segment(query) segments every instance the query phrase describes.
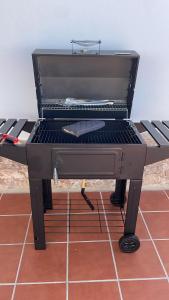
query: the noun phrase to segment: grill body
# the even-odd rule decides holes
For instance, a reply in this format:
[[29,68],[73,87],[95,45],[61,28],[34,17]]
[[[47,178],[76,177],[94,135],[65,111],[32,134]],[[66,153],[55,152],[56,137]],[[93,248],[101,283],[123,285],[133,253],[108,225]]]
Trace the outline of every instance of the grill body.
[[[133,51],[99,51],[100,55],[92,54],[82,54],[72,55],[71,51],[55,50],[36,50],[33,54],[33,62],[39,119],[36,123],[25,120],[11,120],[0,119],[0,155],[24,164],[28,165],[35,249],[46,249],[44,215],[47,209],[53,209],[51,185],[51,179],[116,179],[116,187],[110,198],[111,203],[121,208],[126,208],[122,216],[124,227],[123,235],[119,242],[120,247],[123,252],[135,252],[139,247],[139,240],[135,233],[141,189],[144,166],[164,159],[169,158],[169,121],[151,121],[153,122],[143,121],[137,125],[128,120],[131,112],[139,58],[138,54]],[[92,119],[105,120],[105,127],[77,138],[63,132],[62,127],[78,121]],[[62,104],[68,96],[78,99],[111,100],[112,105],[98,106],[87,106],[78,105],[70,107]],[[11,138],[17,138],[22,129],[30,133],[27,143],[15,145],[9,142]],[[145,143],[140,134],[140,133],[147,130],[158,144],[150,147]],[[130,188],[126,196],[126,185],[128,179]],[[9,131],[8,141],[2,139]]]
[[[141,187],[143,171],[146,155],[146,146],[135,126],[131,121],[124,121],[123,118],[129,118],[131,111],[138,65],[139,59],[139,55],[133,51],[101,51],[99,56],[91,54],[73,55],[68,51],[52,50],[38,50],[33,53],[33,62],[38,106],[39,118],[46,118],[37,122],[27,144],[27,155],[31,194],[34,217],[35,248],[40,249],[45,248],[45,235],[42,223],[39,231],[39,224],[36,220],[39,213],[39,219],[43,220],[43,211],[42,200],[47,208],[51,208],[52,204],[50,188],[50,179],[54,177],[69,179],[84,179],[116,179],[116,189],[113,197],[118,200],[120,206],[124,207],[126,180],[130,179],[130,187],[127,212],[127,216],[125,223],[124,235],[134,234],[136,223],[139,198]],[[69,124],[82,119],[98,119],[105,120],[105,127],[95,132],[92,132],[78,138],[67,135],[62,131],[62,127]],[[63,105],[64,99],[68,97],[72,97],[78,99],[93,99],[95,100],[108,99],[112,101],[114,105],[84,107],[80,105],[69,107]],[[38,200],[39,208],[37,212],[37,190],[41,195],[41,199]],[[132,204],[133,192],[134,190],[135,198]],[[42,181],[38,180],[43,177]]]
[[28,142],[27,147],[28,163],[30,175],[32,177],[37,177],[40,169],[41,176],[45,178],[53,178],[54,168],[57,168],[58,177],[66,179],[70,178],[75,179],[86,178],[90,179],[109,178],[117,178],[121,179],[128,178],[141,178],[142,176],[146,153],[146,147],[139,133],[134,125],[131,121],[105,121],[106,125],[105,128],[84,135],[79,138],[70,135],[62,131],[62,127],[73,122],[72,121],[64,120],[44,120],[39,122],[35,126],[34,131]]

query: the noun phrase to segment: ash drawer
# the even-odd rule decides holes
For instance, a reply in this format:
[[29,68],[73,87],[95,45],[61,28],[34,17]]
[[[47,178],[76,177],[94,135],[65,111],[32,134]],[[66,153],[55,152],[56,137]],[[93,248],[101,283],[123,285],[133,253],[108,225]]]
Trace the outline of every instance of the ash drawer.
[[120,174],[121,167],[122,153],[122,149],[116,149],[118,148],[113,149],[95,148],[79,148],[81,149],[69,148],[65,149],[59,148],[54,148],[52,151],[52,167],[57,169],[58,178],[100,178],[101,176],[107,178],[117,176]]

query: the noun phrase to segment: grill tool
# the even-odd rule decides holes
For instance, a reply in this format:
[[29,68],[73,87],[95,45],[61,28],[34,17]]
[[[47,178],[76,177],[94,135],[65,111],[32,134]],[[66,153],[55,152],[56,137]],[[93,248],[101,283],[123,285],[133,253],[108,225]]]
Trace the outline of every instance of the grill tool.
[[2,140],[3,140],[10,143],[15,144],[16,144],[20,141],[19,140],[18,138],[13,136],[9,134],[3,134],[2,136]]
[[81,190],[81,194],[86,202],[92,211],[93,210],[95,209],[94,206],[91,201],[87,196],[85,192],[86,184],[86,180],[84,180],[82,181]]

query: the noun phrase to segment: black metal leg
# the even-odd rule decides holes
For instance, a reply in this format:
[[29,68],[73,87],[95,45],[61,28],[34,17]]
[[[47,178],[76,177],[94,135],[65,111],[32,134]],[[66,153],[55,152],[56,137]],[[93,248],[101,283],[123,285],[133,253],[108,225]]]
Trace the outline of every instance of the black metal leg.
[[44,219],[44,209],[43,190],[43,183],[42,179],[29,179],[30,187],[31,202],[32,212],[33,227],[34,233],[34,237],[35,249],[40,250],[45,249],[46,247],[45,238]]
[[51,209],[53,208],[52,203],[52,195],[51,184],[51,180],[45,179],[42,180],[43,184],[43,191],[44,207],[44,211],[48,210],[46,209]]
[[120,238],[119,243],[120,248],[122,252],[126,253],[130,253],[134,252],[138,250],[140,246],[140,242],[138,238],[135,234],[136,224],[138,212],[138,209],[140,197],[142,182],[142,180],[131,180],[130,183],[128,198],[127,209],[125,218],[124,231],[124,235]]
[[135,234],[136,224],[137,219],[139,202],[140,198],[142,184],[142,180],[131,180],[129,189],[128,198],[127,208],[125,222],[124,231],[124,235],[131,234]]
[[126,186],[127,180],[125,179],[123,180],[116,180],[116,183],[115,192],[111,194],[111,199],[110,197],[112,204],[113,204],[122,208],[123,206],[124,208],[125,198],[126,190]]

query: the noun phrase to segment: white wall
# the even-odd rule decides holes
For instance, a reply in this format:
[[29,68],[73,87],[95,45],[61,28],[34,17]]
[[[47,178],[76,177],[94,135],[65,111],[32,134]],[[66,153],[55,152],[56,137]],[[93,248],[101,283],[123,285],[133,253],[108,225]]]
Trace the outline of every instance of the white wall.
[[132,117],[136,120],[148,118],[149,119],[169,119],[169,0],[98,0],[45,0],[0,0],[0,117],[26,117],[31,119],[37,117],[37,111],[31,58],[31,54],[34,48],[66,48],[70,47],[69,42],[72,38],[77,39],[102,39],[102,49],[134,49],[140,53],[141,58],[135,94]]

